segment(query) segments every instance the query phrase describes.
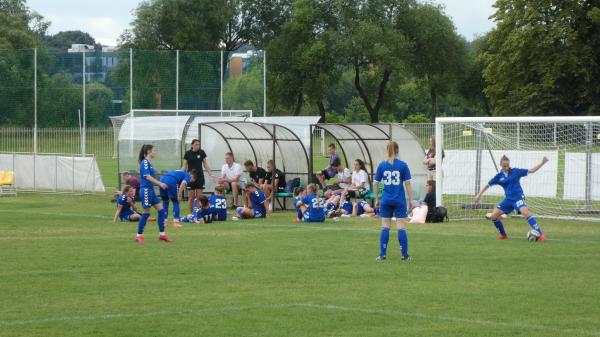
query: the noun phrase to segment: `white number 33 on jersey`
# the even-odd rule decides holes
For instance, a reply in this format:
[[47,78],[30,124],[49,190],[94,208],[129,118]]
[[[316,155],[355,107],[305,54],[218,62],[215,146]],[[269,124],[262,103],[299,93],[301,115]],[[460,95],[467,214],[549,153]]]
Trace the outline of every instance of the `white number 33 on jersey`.
[[400,172],[398,171],[384,171],[383,176],[383,181],[384,185],[400,185]]

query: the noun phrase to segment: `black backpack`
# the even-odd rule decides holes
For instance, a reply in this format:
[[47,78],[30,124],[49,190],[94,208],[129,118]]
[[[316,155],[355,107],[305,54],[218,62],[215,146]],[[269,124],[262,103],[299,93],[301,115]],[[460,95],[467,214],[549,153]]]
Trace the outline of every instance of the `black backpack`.
[[446,208],[442,206],[440,206],[435,208],[431,221],[435,223],[440,222],[445,222],[449,221],[448,212]]
[[295,188],[300,186],[300,178],[296,178],[289,180],[287,183],[284,191],[288,193],[293,193],[293,191]]

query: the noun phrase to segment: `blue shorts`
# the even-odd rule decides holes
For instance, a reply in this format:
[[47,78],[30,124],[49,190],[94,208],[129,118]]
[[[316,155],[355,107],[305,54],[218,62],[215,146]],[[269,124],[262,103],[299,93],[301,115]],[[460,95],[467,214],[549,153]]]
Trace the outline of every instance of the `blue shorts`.
[[159,199],[156,195],[153,187],[141,187],[139,193],[142,205],[142,208],[146,209],[160,203]]
[[175,202],[178,198],[178,187],[176,181],[172,178],[168,176],[163,176],[160,181],[166,184],[167,184],[168,188],[165,190],[159,187],[160,194],[161,200],[165,201],[170,199]]
[[266,210],[262,210],[254,209],[254,218],[265,218],[266,216]]
[[497,207],[499,209],[506,214],[510,214],[513,210],[517,211],[517,213],[520,213],[520,209],[527,206],[525,203],[524,199],[517,200],[513,200],[505,199],[499,203]]
[[365,211],[364,206],[368,204],[366,201],[361,201],[356,205],[358,205],[357,209],[358,207],[357,215],[359,215],[359,216],[365,213]]
[[134,214],[136,214],[136,212],[130,209],[128,211],[124,212],[122,211],[119,215],[119,217],[122,222],[126,222],[131,221],[130,216]]
[[380,205],[380,216],[383,218],[389,218],[393,217],[400,218],[407,218],[408,216],[407,207],[405,202],[382,201]]
[[311,218],[310,214],[310,210],[306,210],[303,215],[303,217],[302,221],[305,222],[324,222],[325,220],[324,214],[323,213],[323,217],[318,219],[312,218]]

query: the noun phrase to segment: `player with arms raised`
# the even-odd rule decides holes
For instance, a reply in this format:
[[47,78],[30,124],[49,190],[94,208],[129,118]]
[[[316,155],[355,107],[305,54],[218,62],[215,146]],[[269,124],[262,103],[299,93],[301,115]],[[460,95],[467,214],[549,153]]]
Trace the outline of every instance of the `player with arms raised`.
[[532,228],[540,233],[539,241],[544,241],[545,237],[538,225],[536,219],[531,215],[524,201],[525,199],[524,193],[520,183],[521,178],[536,172],[545,164],[550,160],[545,156],[540,163],[529,169],[511,168],[509,158],[504,155],[501,159],[500,163],[502,168],[500,172],[489,181],[486,185],[482,187],[479,193],[475,196],[474,201],[479,202],[480,198],[490,186],[499,185],[504,189],[505,198],[493,211],[490,218],[499,232],[498,239],[502,240],[508,238],[500,218],[501,214],[507,214],[515,210],[524,217]]
[[[375,175],[373,188],[374,192],[375,206],[380,208],[380,215],[382,219],[382,226],[380,238],[380,254],[376,259],[381,261],[386,259],[386,252],[389,239],[389,233],[391,225],[391,219],[394,215],[397,219],[398,238],[401,250],[403,262],[412,260],[408,253],[408,240],[406,230],[406,225],[408,214],[408,210],[405,192],[405,187],[411,204],[413,196],[410,171],[405,161],[398,160],[399,148],[398,142],[392,141],[387,144],[388,159],[379,164]],[[378,184],[381,182],[384,186],[381,201],[379,200],[378,189]]]

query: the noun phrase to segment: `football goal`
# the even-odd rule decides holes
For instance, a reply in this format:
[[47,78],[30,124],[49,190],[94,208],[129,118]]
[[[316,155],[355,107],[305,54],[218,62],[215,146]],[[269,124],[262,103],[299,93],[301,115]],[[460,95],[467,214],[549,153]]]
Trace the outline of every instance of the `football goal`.
[[500,186],[491,187],[480,202],[474,202],[474,196],[490,179],[500,171],[500,158],[505,154],[510,160],[511,167],[530,168],[541,161],[546,156],[550,161],[537,172],[521,179],[526,205],[539,217],[545,217],[600,220],[600,117],[481,117],[477,118],[436,118],[436,158],[443,158],[436,172],[436,203],[447,208],[452,219],[481,218],[494,209],[505,194]]

